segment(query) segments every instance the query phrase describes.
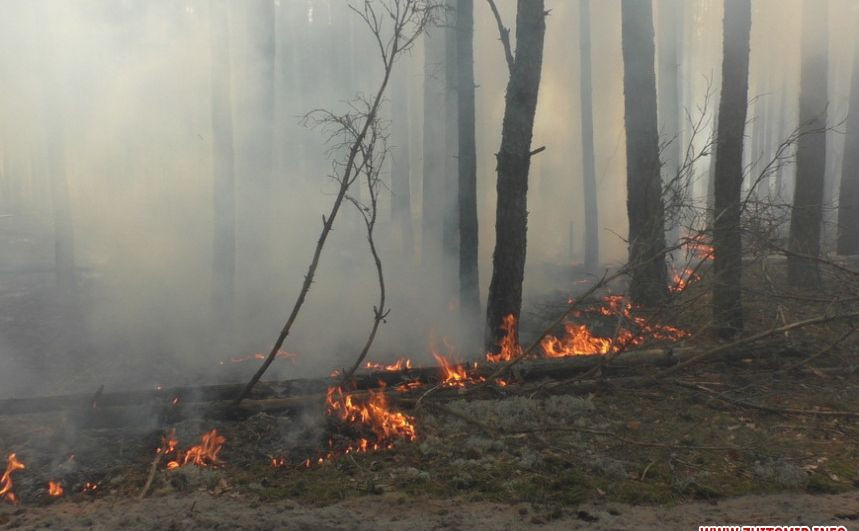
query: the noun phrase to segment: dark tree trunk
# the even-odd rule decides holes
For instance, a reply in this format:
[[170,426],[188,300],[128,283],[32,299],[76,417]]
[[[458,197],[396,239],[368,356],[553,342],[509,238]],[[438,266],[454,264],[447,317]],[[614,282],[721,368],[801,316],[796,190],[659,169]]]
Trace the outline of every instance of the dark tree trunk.
[[742,262],[740,215],[741,191],[743,176],[743,151],[745,122],[747,115],[751,17],[750,0],[725,0],[722,83],[716,150],[714,189],[714,229],[713,234],[714,260],[713,306],[715,327],[722,337],[731,337],[743,329],[743,321],[741,293]]
[[838,225],[837,248],[838,253],[842,255],[854,255],[859,254],[859,35],[854,38],[854,62],[850,93],[849,112],[846,123],[846,138],[843,158],[838,209]]
[[478,260],[478,226],[476,181],[477,177],[475,127],[475,98],[473,40],[474,25],[473,12],[473,0],[459,0],[457,6],[457,44],[458,74],[457,78],[458,92],[458,192],[459,230],[459,295],[463,316],[469,319],[475,319],[480,313]]
[[219,327],[228,327],[234,301],[235,281],[235,200],[231,73],[229,35],[226,6],[223,0],[213,0],[210,4],[211,27],[210,25],[212,124],[213,204],[214,231],[213,240],[213,303],[215,307],[216,323]]
[[803,8],[802,51],[802,61],[800,79],[800,137],[798,141],[796,160],[796,177],[790,229],[788,264],[788,281],[795,286],[817,286],[820,282],[818,264],[812,257],[818,257],[820,250],[820,244],[825,171],[826,167],[826,114],[828,88],[828,14],[827,3],[814,0],[804,0]]
[[391,208],[392,220],[397,228],[400,241],[400,246],[404,256],[411,258],[414,254],[414,241],[411,205],[410,129],[408,71],[403,68],[394,73],[395,78],[392,84],[392,130],[393,138],[392,161],[392,199]]
[[630,292],[633,304],[657,306],[667,296],[667,273],[665,261],[664,207],[662,192],[657,111],[657,100],[654,61],[655,50],[651,0],[622,0],[622,44],[624,67],[624,84],[627,166],[627,206],[629,222],[629,262],[632,269]]
[[594,135],[593,124],[592,81],[591,69],[590,0],[579,0],[580,80],[581,126],[582,152],[582,174],[584,199],[585,245],[585,269],[590,272],[595,272],[599,265],[598,201],[596,185]]
[[517,0],[516,49],[506,93],[501,145],[497,157],[497,185],[496,240],[493,258],[493,272],[490,284],[487,308],[487,350],[495,351],[504,331],[501,327],[506,316],[513,315],[518,320],[521,311],[522,291],[526,253],[527,213],[527,193],[531,143],[541,75],[545,29],[544,0]]

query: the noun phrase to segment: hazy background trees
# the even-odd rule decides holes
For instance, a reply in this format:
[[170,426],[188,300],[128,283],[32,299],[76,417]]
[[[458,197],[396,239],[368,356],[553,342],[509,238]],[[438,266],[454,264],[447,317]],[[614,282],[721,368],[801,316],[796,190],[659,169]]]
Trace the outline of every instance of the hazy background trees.
[[[92,355],[108,357],[120,350],[127,354],[111,363],[149,371],[155,359],[169,378],[172,365],[188,363],[205,371],[228,355],[262,350],[282,323],[284,302],[302,281],[303,264],[332,190],[324,135],[303,127],[300,116],[317,107],[343,106],[377,77],[372,42],[355,29],[346,2],[332,0],[222,1],[226,38],[212,40],[217,0],[125,2],[92,0],[77,3],[7,0],[0,26],[0,227],[6,243],[1,269],[5,286],[56,284],[58,272],[74,271],[72,285],[82,293],[80,314],[93,334]],[[390,123],[392,155],[382,177],[389,186],[381,197],[378,241],[391,286],[391,324],[378,339],[379,355],[424,353],[429,333],[451,338],[477,291],[464,280],[478,278],[480,304],[488,296],[496,229],[496,159],[501,137],[508,70],[487,2],[460,1],[450,27],[438,28],[405,59],[384,110]],[[522,294],[525,304],[546,294],[568,291],[569,270],[581,269],[596,234],[599,251],[588,253],[589,270],[624,264],[628,257],[627,174],[621,1],[591,2],[589,18],[579,2],[547,0],[544,66],[534,124],[534,146],[548,148],[531,160],[528,182],[527,247]],[[714,131],[721,83],[723,0],[688,0],[678,12],[671,1],[654,0],[649,75],[656,79],[656,116],[647,117],[647,142],[685,149],[691,141],[699,149]],[[751,36],[749,130],[744,168],[754,160],[752,142],[762,157],[799,124],[800,44],[804,19],[801,0],[755,0]],[[309,372],[336,365],[345,348],[363,337],[373,296],[373,267],[366,258],[360,217],[351,213],[336,230],[306,317],[313,325],[295,332],[293,344],[308,364],[290,369]],[[854,60],[855,2],[828,0],[829,16],[812,35],[828,36],[826,93],[830,126],[845,119]],[[843,146],[851,137],[828,131],[821,231],[833,236]],[[201,341],[211,330],[212,302],[230,291],[227,247],[234,241],[236,321],[234,343]],[[0,362],[3,375],[23,366],[34,341],[12,317],[0,331],[0,346],[15,354]],[[714,156],[695,161],[690,201],[705,208]],[[791,205],[796,166],[787,160],[767,185],[779,202]],[[229,237],[229,207],[215,183],[225,184],[229,138],[234,149],[235,238]],[[471,190],[467,89],[474,86],[474,196],[461,201]],[[708,92],[712,97],[703,134],[692,140],[686,113],[695,114]],[[473,82],[467,83],[467,24],[458,25],[469,3],[473,12]],[[586,166],[588,110],[593,112],[593,188]],[[502,19],[515,30],[517,2],[498,1]],[[54,307],[48,295],[24,320],[39,322]],[[57,336],[46,351],[63,358],[68,335]],[[662,149],[662,179],[671,174],[674,157]],[[66,213],[55,176],[64,175],[68,200]],[[443,226],[457,220],[445,253]],[[582,29],[590,29],[590,52],[585,51]],[[424,88],[441,82],[440,99]],[[822,250],[829,250],[831,236],[821,239]],[[582,86],[592,88],[589,104]]]

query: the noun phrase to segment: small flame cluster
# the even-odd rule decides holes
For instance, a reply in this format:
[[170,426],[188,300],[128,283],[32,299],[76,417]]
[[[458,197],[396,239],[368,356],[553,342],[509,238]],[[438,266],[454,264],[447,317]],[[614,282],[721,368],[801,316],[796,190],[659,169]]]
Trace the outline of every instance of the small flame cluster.
[[17,459],[16,453],[12,453],[7,456],[7,463],[4,474],[0,478],[0,499],[3,499],[13,504],[17,505],[18,499],[12,489],[13,487],[13,483],[12,476],[15,472],[27,468],[24,464]]
[[393,410],[390,406],[383,387],[379,390],[369,390],[366,400],[360,401],[352,394],[345,392],[340,386],[329,388],[326,395],[327,413],[347,423],[366,427],[373,433],[373,438],[361,438],[355,443],[349,446],[343,453],[362,452],[391,448],[397,440],[404,439],[413,442],[417,437],[414,418],[401,412]]
[[[714,259],[715,253],[714,248],[706,239],[704,235],[700,234],[699,235],[688,237],[683,246],[686,250],[687,260],[687,264],[700,264]],[[672,283],[669,287],[670,292],[676,294],[683,292],[691,285],[701,280],[701,276],[698,272],[698,266],[690,267],[688,265],[680,270],[674,270],[672,273]]]
[[689,335],[686,331],[672,326],[650,323],[643,317],[634,315],[632,304],[624,301],[623,296],[611,295],[603,299],[604,304],[596,309],[583,312],[575,312],[575,316],[580,317],[586,313],[594,313],[617,320],[621,323],[614,338],[606,338],[595,335],[585,324],[565,323],[565,337],[546,336],[541,343],[544,355],[550,358],[613,353],[632,346],[639,346],[652,341],[677,341]]
[[164,457],[174,454],[176,458],[167,462],[167,470],[173,470],[191,464],[201,467],[222,465],[219,455],[227,439],[215,429],[212,430],[202,435],[200,444],[192,447],[183,454],[178,448],[179,443],[175,436],[175,430],[171,431],[168,435],[162,438],[162,445],[156,452]]
[[503,320],[501,325],[504,335],[498,344],[499,349],[497,353],[486,353],[486,359],[490,362],[499,362],[511,360],[520,356],[522,352],[522,348],[517,339],[516,329],[517,323],[516,317],[512,314],[508,314]]
[[57,481],[50,480],[48,484],[48,492],[49,496],[54,497],[61,497],[64,493],[64,489],[61,483]]

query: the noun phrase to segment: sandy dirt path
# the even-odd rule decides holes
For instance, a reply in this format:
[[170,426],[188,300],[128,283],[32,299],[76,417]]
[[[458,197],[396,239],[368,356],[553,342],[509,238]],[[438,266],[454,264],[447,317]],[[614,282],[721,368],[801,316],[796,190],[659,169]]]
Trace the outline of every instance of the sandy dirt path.
[[406,529],[413,531],[436,529],[576,529],[619,530],[696,529],[699,524],[840,524],[850,530],[859,528],[859,492],[836,495],[799,495],[746,496],[712,503],[702,502],[666,507],[633,506],[620,504],[586,504],[550,518],[526,505],[505,505],[437,500],[415,500],[396,495],[356,498],[323,508],[299,506],[287,500],[266,503],[230,495],[216,497],[202,493],[151,498],[141,501],[126,499],[101,499],[89,502],[63,502],[44,507],[0,507],[0,529],[94,529],[101,530],[132,529],[190,529],[391,530]]

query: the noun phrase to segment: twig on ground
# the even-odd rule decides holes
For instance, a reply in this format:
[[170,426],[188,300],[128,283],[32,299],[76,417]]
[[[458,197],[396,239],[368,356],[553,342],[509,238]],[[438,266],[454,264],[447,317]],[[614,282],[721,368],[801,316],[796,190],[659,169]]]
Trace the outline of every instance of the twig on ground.
[[859,412],[831,410],[804,410],[789,408],[781,408],[753,403],[725,396],[724,393],[720,393],[700,385],[690,385],[680,381],[674,381],[675,384],[682,387],[704,392],[720,400],[736,405],[744,407],[773,413],[814,416],[851,417],[859,418]]
[[617,441],[640,446],[661,448],[678,449],[703,450],[740,450],[747,449],[747,447],[727,446],[705,446],[683,445],[644,441],[627,438],[613,432],[579,427],[567,426],[563,427],[553,427],[537,428],[525,430],[518,430],[510,432],[503,432],[502,435],[512,435],[545,432],[580,432],[600,436],[609,437]]
[[801,361],[779,372],[791,372],[798,369],[819,358],[829,353],[844,341],[850,337],[856,330],[855,328],[851,327],[848,331],[843,334],[836,340],[816,353]]

